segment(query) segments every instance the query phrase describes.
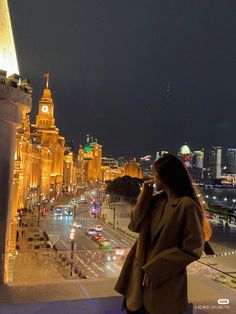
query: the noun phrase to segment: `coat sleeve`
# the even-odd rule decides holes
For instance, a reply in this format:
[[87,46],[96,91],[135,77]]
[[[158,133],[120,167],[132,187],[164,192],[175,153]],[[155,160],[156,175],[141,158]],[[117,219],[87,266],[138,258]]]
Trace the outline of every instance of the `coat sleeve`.
[[131,211],[130,216],[130,222],[128,226],[128,227],[131,231],[139,233],[140,232],[140,228],[143,220],[147,214],[151,204],[153,196],[153,189],[146,186],[143,186],[141,193],[139,195],[137,203]]
[[184,219],[184,227],[182,239],[182,244],[173,246],[162,251],[149,261],[143,267],[144,272],[146,273],[151,283],[152,288],[158,287],[181,271],[185,269],[187,265],[199,259],[203,253],[204,245],[203,219],[203,215],[201,207],[194,201],[190,201],[186,204],[182,204],[183,208],[182,215],[183,215],[182,219]]

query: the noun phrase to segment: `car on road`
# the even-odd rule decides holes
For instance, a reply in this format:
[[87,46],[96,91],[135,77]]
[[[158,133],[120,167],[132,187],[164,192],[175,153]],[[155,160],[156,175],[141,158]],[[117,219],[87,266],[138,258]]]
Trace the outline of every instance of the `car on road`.
[[73,227],[82,228],[82,225],[80,223],[76,222],[75,221],[72,225]]
[[62,216],[63,214],[64,209],[64,205],[57,205],[54,210],[54,215],[57,216]]
[[104,241],[100,241],[99,244],[99,248],[102,249],[111,250],[115,248],[115,246],[108,241],[106,240]]
[[66,214],[64,215],[71,216],[73,215],[71,214],[73,214],[71,209],[70,208],[66,208],[64,213]]
[[107,254],[106,257],[106,261],[112,261],[116,260],[116,256],[113,254]]
[[103,229],[103,227],[99,224],[98,223],[95,227],[96,232],[101,232]]
[[102,234],[100,233],[97,234],[93,236],[92,235],[92,240],[94,240],[96,242],[104,241],[105,240]]
[[86,234],[89,236],[97,235],[96,234],[95,228],[90,227],[92,228],[87,229]]
[[115,250],[115,254],[119,256],[123,256],[125,253],[124,249],[123,249],[120,247],[116,247]]

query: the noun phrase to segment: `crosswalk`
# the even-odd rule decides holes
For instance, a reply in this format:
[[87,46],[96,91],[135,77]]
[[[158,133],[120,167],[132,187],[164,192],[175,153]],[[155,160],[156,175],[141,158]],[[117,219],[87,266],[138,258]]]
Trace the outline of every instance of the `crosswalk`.
[[[100,220],[97,218],[91,217],[81,216],[81,217],[74,219],[77,221],[88,221],[97,222]],[[47,216],[47,219],[50,220],[62,220],[63,218],[63,216]],[[72,219],[72,217],[65,217],[68,218]]]
[[96,222],[99,220],[97,218],[82,216],[77,219],[75,220],[78,221],[83,220]]

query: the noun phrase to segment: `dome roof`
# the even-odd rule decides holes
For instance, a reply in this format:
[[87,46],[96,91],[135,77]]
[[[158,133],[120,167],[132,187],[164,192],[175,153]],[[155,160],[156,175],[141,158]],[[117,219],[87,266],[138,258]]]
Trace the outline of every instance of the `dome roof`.
[[83,150],[87,152],[92,150],[92,149],[89,142],[85,142],[87,143],[85,144],[83,149],[85,149]]
[[180,152],[182,155],[186,155],[191,153],[190,149],[186,144],[184,145],[180,148]]

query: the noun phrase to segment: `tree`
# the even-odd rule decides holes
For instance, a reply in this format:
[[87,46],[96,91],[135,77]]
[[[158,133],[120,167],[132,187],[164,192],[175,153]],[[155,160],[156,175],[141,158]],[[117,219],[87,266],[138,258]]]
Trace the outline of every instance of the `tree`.
[[135,202],[140,191],[141,185],[143,181],[142,179],[137,178],[133,178],[129,176],[122,176],[124,177],[119,177],[115,179],[112,181],[107,181],[107,185],[106,192],[112,196],[112,201],[116,201],[121,197],[122,197],[126,200],[131,203]]

